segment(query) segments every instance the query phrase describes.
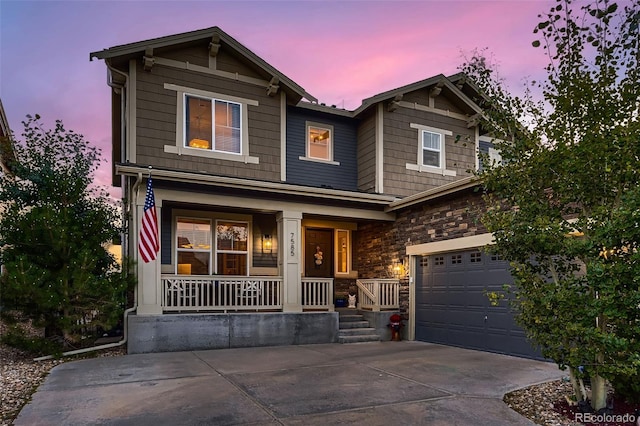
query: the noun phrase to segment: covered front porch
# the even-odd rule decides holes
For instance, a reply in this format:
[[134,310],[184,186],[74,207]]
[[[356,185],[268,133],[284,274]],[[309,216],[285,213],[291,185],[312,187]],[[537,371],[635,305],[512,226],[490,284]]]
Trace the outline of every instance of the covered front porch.
[[[136,312],[128,321],[130,331],[129,352],[134,353],[233,347],[337,342],[339,325],[336,298],[356,293],[357,309],[374,313],[399,311],[399,280],[384,276],[379,279],[363,279],[358,273],[354,255],[358,224],[364,221],[390,223],[395,216],[384,211],[387,200],[377,195],[344,193],[321,190],[312,194],[303,194],[271,188],[269,192],[243,188],[241,192],[224,187],[215,187],[193,182],[186,183],[167,172],[154,171],[154,188],[161,248],[155,261],[145,263],[139,258],[136,266],[138,279]],[[130,233],[135,238],[143,211],[143,178],[132,187],[134,202]]]

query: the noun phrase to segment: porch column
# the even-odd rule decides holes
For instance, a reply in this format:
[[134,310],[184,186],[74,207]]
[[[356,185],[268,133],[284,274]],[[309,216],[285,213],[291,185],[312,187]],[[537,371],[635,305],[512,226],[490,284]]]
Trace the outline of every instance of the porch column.
[[[144,212],[143,212],[145,192],[140,190],[141,196],[138,196],[136,207],[137,219],[135,222],[135,258],[137,262],[138,281],[137,285],[138,289],[138,298],[137,315],[157,315],[162,314],[161,297],[162,299],[161,278],[161,253],[159,252],[155,260],[145,263],[139,254],[138,245],[140,222]],[[161,222],[160,220],[162,208],[158,206],[156,199],[159,235],[161,235]]]
[[278,249],[279,257],[279,274],[283,279],[283,312],[302,312],[301,297],[301,258],[302,252],[301,225],[302,213],[298,211],[282,211],[277,214],[278,238],[280,246]]

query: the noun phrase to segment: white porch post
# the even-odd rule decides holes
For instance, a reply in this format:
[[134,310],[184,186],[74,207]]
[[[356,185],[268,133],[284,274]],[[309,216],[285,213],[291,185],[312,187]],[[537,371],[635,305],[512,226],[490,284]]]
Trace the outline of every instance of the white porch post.
[[279,273],[283,279],[283,312],[302,312],[301,297],[301,270],[302,249],[301,226],[302,213],[298,211],[282,211],[277,214],[278,235],[278,239],[280,246],[278,249],[279,255]]
[[[142,260],[138,250],[138,243],[140,223],[140,219],[143,215],[145,192],[140,190],[136,205],[137,218],[134,227],[136,245],[135,250],[137,263],[138,289],[138,300],[137,315],[157,315],[162,314],[161,297],[162,299],[161,278],[161,253],[158,253],[157,258],[153,261],[146,263]],[[159,235],[161,235],[160,228],[161,207],[156,207],[158,222],[158,227]]]

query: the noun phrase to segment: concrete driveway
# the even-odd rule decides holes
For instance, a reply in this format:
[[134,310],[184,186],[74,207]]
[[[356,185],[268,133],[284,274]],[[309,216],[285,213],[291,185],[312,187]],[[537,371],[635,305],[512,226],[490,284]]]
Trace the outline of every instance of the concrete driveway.
[[508,408],[502,401],[503,395],[512,390],[561,377],[563,373],[553,364],[420,342],[375,342],[355,344],[330,344],[249,348],[131,355],[91,359],[65,363],[55,367],[16,419],[15,425],[86,425],[90,424],[127,425],[238,425],[254,424],[311,425],[343,424],[386,425],[529,425],[534,424]]

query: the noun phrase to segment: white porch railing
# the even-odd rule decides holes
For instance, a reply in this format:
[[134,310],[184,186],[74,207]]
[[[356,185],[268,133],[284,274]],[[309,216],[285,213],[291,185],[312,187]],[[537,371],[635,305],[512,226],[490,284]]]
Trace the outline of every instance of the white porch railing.
[[399,280],[395,279],[358,279],[356,283],[358,290],[358,307],[361,309],[366,309],[374,311],[387,310],[395,310],[399,309]]
[[308,278],[302,278],[301,302],[303,309],[313,309],[334,311],[333,296],[333,278]]
[[232,310],[282,310],[282,277],[234,276],[206,276],[162,275],[163,301],[163,311],[210,311],[219,310],[223,311]]

